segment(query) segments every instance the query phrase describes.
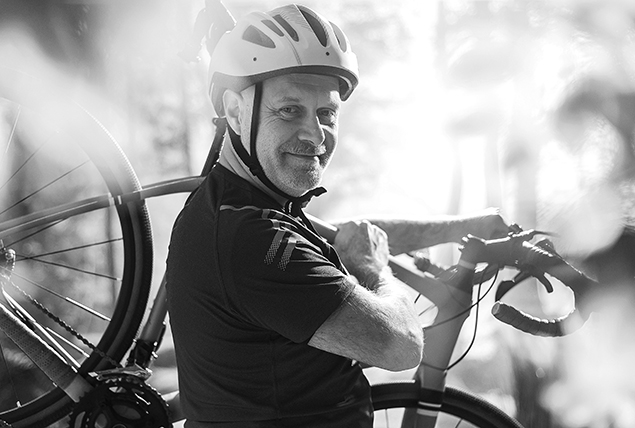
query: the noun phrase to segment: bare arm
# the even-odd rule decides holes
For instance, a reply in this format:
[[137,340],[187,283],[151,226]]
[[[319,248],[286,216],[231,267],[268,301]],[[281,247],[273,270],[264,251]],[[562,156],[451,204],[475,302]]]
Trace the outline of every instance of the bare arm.
[[319,328],[309,342],[310,345],[326,351],[351,358],[374,366],[396,371],[415,367],[420,363],[423,345],[423,332],[411,300],[402,284],[395,279],[387,267],[388,255],[386,236],[381,230],[367,222],[350,223],[340,226],[335,245],[345,265],[358,280],[352,293],[340,307]]
[[500,215],[497,209],[490,208],[483,211],[467,215],[453,216],[440,216],[423,220],[393,220],[373,219],[369,221],[387,232],[390,252],[395,255],[450,242],[460,242],[462,238],[468,234],[472,234],[485,239],[504,236],[508,231],[508,226]]

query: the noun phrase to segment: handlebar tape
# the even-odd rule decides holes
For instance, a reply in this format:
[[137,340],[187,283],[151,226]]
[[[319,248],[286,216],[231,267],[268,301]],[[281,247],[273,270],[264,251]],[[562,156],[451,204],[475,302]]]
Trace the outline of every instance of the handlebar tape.
[[565,328],[565,321],[577,311],[575,310],[560,318],[552,320],[541,319],[527,314],[511,306],[501,302],[496,302],[492,308],[492,313],[495,318],[522,331],[536,336],[551,337],[560,337],[565,335],[571,333],[576,326],[569,328]]

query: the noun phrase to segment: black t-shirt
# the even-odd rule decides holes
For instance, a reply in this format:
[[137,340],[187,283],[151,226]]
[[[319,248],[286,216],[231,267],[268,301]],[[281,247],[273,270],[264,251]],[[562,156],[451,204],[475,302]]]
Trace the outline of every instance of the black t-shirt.
[[[275,200],[218,164],[179,215],[172,234],[167,264],[168,305],[176,352],[181,395],[186,416],[191,421],[271,421],[253,426],[291,426],[301,417],[303,427],[370,427],[372,418],[368,383],[358,364],[349,359],[325,352],[307,345],[314,332],[346,299],[354,287],[345,278],[345,271],[333,248],[298,219],[285,213]],[[340,425],[328,418],[336,418]]]

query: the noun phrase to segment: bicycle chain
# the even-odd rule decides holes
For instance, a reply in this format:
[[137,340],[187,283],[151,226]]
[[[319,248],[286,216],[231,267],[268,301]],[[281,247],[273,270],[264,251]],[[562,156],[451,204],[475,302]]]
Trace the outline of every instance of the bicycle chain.
[[120,368],[121,367],[120,363],[115,360],[90,342],[63,320],[51,312],[43,305],[25,291],[19,287],[12,281],[6,281],[15,289],[19,292],[34,306],[73,336],[79,340],[102,358],[106,360],[116,368]]

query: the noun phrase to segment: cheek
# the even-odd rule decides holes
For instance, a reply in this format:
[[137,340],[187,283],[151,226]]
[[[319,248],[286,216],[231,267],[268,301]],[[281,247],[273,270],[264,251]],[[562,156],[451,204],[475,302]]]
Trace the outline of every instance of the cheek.
[[328,153],[332,154],[336,149],[338,144],[338,136],[336,132],[329,132],[325,134],[325,143]]
[[256,146],[257,156],[260,163],[264,168],[276,168],[280,162],[280,154],[278,148],[279,147],[275,140],[268,138],[263,134],[259,134],[259,137]]

